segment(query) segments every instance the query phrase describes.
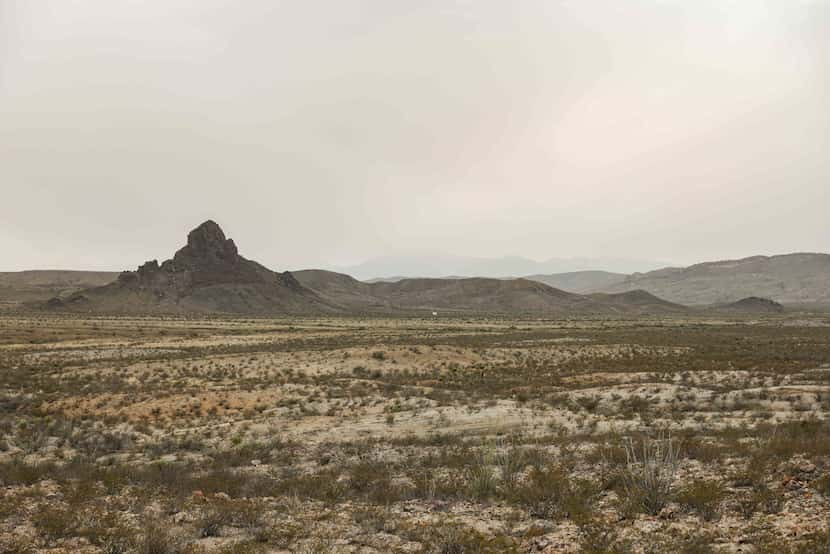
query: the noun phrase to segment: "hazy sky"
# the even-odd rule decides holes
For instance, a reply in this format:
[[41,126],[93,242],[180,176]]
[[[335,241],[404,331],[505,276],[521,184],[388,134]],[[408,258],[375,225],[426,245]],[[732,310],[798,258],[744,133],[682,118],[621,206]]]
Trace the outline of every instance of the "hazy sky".
[[538,259],[574,256],[619,256],[687,262],[764,253],[830,250],[830,1],[428,0],[227,1],[0,0],[0,270],[31,268],[121,269],[173,254],[188,230],[208,217],[218,221],[246,255],[277,269],[347,264],[399,251],[426,250],[473,256],[520,255]]

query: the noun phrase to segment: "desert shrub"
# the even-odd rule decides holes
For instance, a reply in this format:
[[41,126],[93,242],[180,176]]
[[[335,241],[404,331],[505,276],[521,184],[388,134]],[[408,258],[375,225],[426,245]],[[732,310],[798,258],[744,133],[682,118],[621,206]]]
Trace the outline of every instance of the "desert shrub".
[[377,504],[389,504],[401,499],[403,495],[403,488],[394,482],[392,468],[386,464],[376,461],[366,460],[356,464],[349,469],[349,478],[348,483],[351,491],[371,502]]
[[663,554],[669,552],[676,554],[714,554],[716,551],[711,544],[712,538],[705,533],[695,533],[690,536],[684,537],[672,537],[660,540],[656,540],[645,545],[643,554]]
[[804,543],[796,547],[795,552],[797,554],[830,554],[830,529],[826,529],[822,531],[811,534]]
[[625,443],[627,459],[623,480],[622,489],[624,506],[627,511],[657,515],[670,499],[675,475],[679,460],[679,452],[671,438],[654,438],[644,437],[638,446],[630,439]]
[[770,465],[800,455],[810,458],[830,456],[830,427],[825,422],[813,419],[784,423],[774,426],[765,426],[759,429],[758,433],[761,438],[752,452],[749,465],[754,471],[759,472],[767,470]]
[[754,487],[751,498],[758,510],[768,514],[777,514],[783,509],[784,500],[781,495],[764,484]]
[[812,487],[826,497],[830,497],[830,474],[826,474],[812,482]]
[[20,459],[13,459],[12,461],[0,463],[0,484],[7,486],[12,485],[31,485],[51,476],[55,470],[55,466],[49,463],[33,464],[29,464]]
[[593,518],[580,523],[579,528],[578,538],[580,550],[580,554],[627,554],[633,552],[630,545],[627,541],[621,540],[616,529],[613,525],[601,520]]
[[223,546],[218,550],[218,554],[256,554],[264,552],[264,548],[263,544],[255,540],[244,540]]
[[275,483],[270,492],[274,495],[296,496],[302,498],[310,498],[333,503],[340,501],[345,497],[348,491],[348,486],[340,478],[340,472],[333,468],[309,474],[298,474],[291,472],[287,472]]
[[500,485],[507,491],[511,490],[517,485],[520,474],[525,467],[527,459],[523,450],[512,445],[499,448],[494,455],[494,463],[499,473]]
[[36,512],[32,518],[34,524],[47,541],[51,542],[74,535],[76,531],[77,525],[76,517],[74,512],[65,508],[53,507],[47,507]]
[[716,481],[708,480],[697,480],[685,487],[677,494],[676,499],[683,507],[697,514],[706,521],[712,521],[719,515],[719,507],[726,494],[726,492],[722,484]]
[[506,496],[507,500],[527,508],[531,516],[549,519],[567,517],[577,521],[582,521],[589,517],[599,490],[598,486],[591,481],[573,478],[560,466],[551,465],[543,467],[534,466],[525,478],[520,481]]
[[353,511],[352,516],[353,520],[358,524],[365,533],[370,534],[374,534],[385,530],[389,525],[394,523],[391,519],[391,513],[387,508],[370,507],[365,508],[359,508]]
[[699,461],[703,463],[710,463],[718,461],[723,454],[724,450],[721,446],[711,441],[707,441],[697,437],[691,437],[683,440],[682,445],[683,453],[686,458]]
[[149,522],[142,531],[137,543],[136,553],[141,554],[179,554],[181,551],[181,542],[173,535],[169,529],[158,522]]
[[258,459],[263,463],[270,463],[276,458],[287,458],[297,448],[297,444],[278,438],[267,441],[253,441],[244,443],[235,448],[227,450],[218,450],[210,454],[213,459],[213,468],[218,469],[233,467],[249,466],[252,460]]
[[414,486],[412,490],[412,495],[416,498],[428,500],[440,499],[447,500],[461,498],[468,489],[468,485],[465,479],[459,475],[453,474],[444,475],[431,471],[420,471],[410,477]]
[[253,529],[258,527],[262,521],[262,511],[259,505],[255,502],[247,500],[232,500],[225,503],[225,509],[228,513],[228,520],[230,524],[242,528]]
[[119,516],[119,512],[106,510],[96,507],[79,513],[75,533],[79,536],[87,538],[90,543],[101,548],[107,554],[122,554],[130,551],[135,541],[135,531],[123,523]]
[[454,522],[443,522],[439,524],[423,525],[401,529],[410,540],[421,542],[424,546],[423,553],[432,554],[519,554],[519,546],[515,540],[507,536],[487,536],[470,528]]
[[196,523],[200,538],[215,537],[220,537],[222,534],[222,527],[231,524],[232,515],[228,505],[224,501],[217,504],[206,509]]
[[230,469],[217,469],[193,476],[185,482],[187,486],[179,491],[188,494],[194,490],[201,490],[206,494],[225,493],[232,497],[242,496],[246,493],[256,491],[258,482],[256,478]]
[[283,520],[269,527],[264,527],[255,531],[253,539],[262,544],[266,544],[288,549],[293,543],[307,534],[307,530],[305,526],[297,522]]
[[525,467],[527,459],[522,449],[516,447],[511,444],[506,446],[500,441],[493,445],[484,447],[475,458],[474,463],[466,468],[469,492],[476,499],[487,499],[495,496],[500,493],[503,497],[507,495],[517,486],[520,474]]
[[90,457],[96,457],[121,451],[128,449],[132,444],[132,436],[126,433],[105,431],[101,432],[97,431],[92,433],[79,434],[73,438],[72,443],[75,448],[79,451]]
[[492,461],[488,455],[483,455],[467,469],[467,480],[469,493],[473,498],[481,500],[492,498],[496,493],[498,484],[498,479],[494,468],[491,464]]

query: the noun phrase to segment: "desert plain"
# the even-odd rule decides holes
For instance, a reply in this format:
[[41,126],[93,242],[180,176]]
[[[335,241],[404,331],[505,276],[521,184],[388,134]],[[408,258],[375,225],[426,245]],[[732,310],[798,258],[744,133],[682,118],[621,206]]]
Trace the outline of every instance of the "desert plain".
[[526,318],[478,317],[110,317],[9,311],[0,317],[0,552],[147,553],[386,552],[703,553],[807,553],[830,552],[830,315],[792,313],[753,317]]

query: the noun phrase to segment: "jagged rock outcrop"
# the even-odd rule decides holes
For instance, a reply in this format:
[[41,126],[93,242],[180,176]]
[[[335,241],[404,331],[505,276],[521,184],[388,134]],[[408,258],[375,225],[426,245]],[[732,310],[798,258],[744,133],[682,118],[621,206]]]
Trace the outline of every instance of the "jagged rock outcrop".
[[50,308],[115,313],[181,313],[294,314],[337,313],[337,308],[300,284],[290,273],[278,273],[240,255],[234,241],[226,237],[219,225],[213,221],[207,221],[188,233],[187,244],[170,259],[159,264],[157,260],[147,261],[136,270],[121,273],[117,281],[106,286],[83,290],[64,299],[53,299],[48,304]]

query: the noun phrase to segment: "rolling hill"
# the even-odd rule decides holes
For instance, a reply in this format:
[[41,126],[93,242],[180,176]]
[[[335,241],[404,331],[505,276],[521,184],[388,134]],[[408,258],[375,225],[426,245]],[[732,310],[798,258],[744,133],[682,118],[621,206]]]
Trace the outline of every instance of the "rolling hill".
[[16,272],[0,272],[0,303],[19,303],[44,301],[54,297],[65,297],[83,289],[105,285],[116,280],[118,276],[118,272],[75,271],[54,270],[32,270]]
[[689,305],[713,305],[733,303],[748,297],[763,297],[785,305],[830,305],[830,254],[795,253],[775,256],[756,256],[743,259],[702,263],[684,268],[667,268],[646,273],[635,273],[619,282],[600,287],[598,291],[617,293],[641,289],[673,302]]
[[748,297],[732,303],[717,306],[713,307],[713,311],[740,315],[744,315],[755,314],[759,315],[783,313],[786,309],[782,305],[769,299],[756,297]]
[[298,281],[324,298],[351,311],[400,312],[437,311],[443,313],[488,313],[542,315],[546,316],[588,314],[683,313],[687,308],[666,302],[645,293],[650,298],[645,302],[643,296],[628,294],[586,296],[567,292],[527,279],[456,278],[448,279],[405,279],[393,282],[361,282],[347,275],[323,270],[304,270],[293,272]]

